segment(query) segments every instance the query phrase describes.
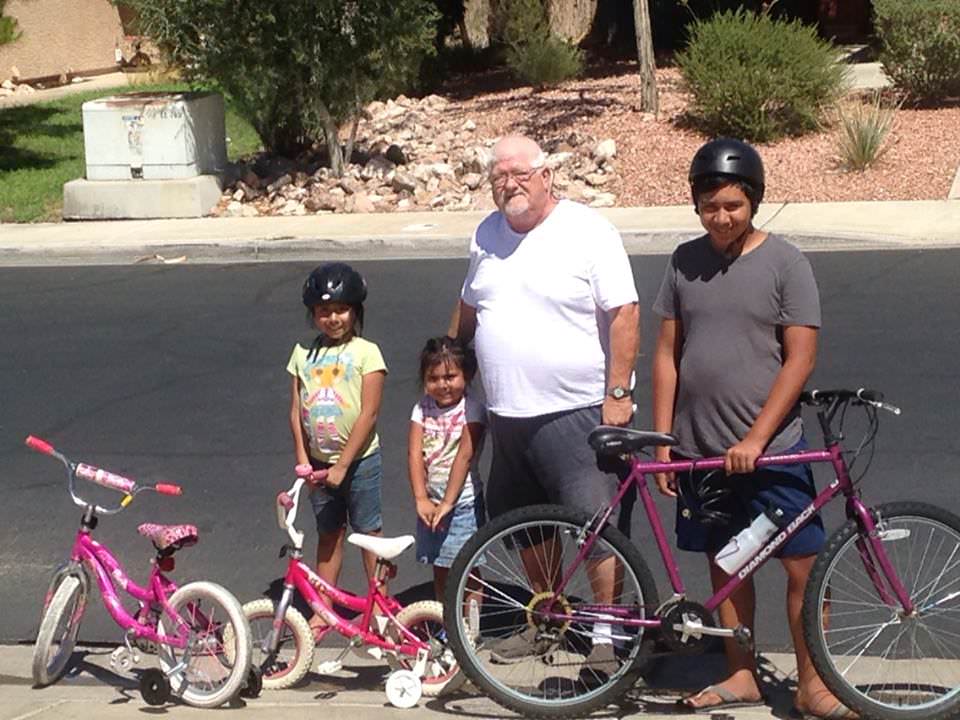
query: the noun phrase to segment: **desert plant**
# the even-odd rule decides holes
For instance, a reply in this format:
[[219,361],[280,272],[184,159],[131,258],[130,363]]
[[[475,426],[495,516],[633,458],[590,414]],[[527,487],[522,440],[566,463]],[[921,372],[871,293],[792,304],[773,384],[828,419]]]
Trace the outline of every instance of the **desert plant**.
[[521,79],[536,87],[553,85],[579,75],[583,67],[583,55],[579,48],[552,34],[546,12],[541,0],[513,0],[500,6],[503,15],[500,19],[502,30],[502,38],[506,46],[506,64]]
[[436,16],[432,0],[139,0],[123,0],[137,12],[141,30],[157,43],[190,81],[220,88],[256,129],[267,151],[293,156],[322,136],[325,140],[332,168],[337,175],[343,171],[343,151],[339,139],[341,128],[358,118],[362,109],[370,100],[405,90],[416,77],[422,59],[433,52]]
[[880,60],[884,70],[896,86],[904,91],[912,100],[929,102],[960,95],[960,0],[874,0],[876,30],[881,42]]
[[0,46],[10,43],[19,38],[20,33],[17,29],[17,23],[16,19],[9,16],[5,16],[3,12],[7,0],[0,0]]
[[837,62],[834,48],[818,38],[814,29],[799,22],[778,21],[765,12],[753,13],[742,9],[727,11],[692,23],[688,46],[678,55],[677,62],[693,98],[691,116],[709,134],[734,136],[753,141],[768,141],[789,134],[800,134],[817,128],[821,115],[846,89],[846,69]]
[[897,112],[901,103],[885,104],[881,93],[876,93],[872,101],[865,103],[861,102],[851,105],[837,107],[838,125],[837,145],[840,163],[843,168],[850,171],[863,171],[878,161],[889,147],[889,135],[894,126]]

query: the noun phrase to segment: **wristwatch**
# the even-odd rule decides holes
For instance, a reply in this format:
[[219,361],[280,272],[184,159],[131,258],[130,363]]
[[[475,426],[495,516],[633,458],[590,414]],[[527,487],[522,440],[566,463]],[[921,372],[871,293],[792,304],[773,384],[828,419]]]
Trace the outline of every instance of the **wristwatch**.
[[615,399],[620,400],[632,396],[631,389],[618,385],[612,387],[607,391],[607,395]]

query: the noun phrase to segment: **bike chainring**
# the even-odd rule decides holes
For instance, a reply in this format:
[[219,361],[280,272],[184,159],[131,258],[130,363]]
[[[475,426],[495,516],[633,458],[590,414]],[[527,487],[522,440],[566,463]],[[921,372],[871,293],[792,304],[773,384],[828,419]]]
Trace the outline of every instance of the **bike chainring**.
[[[714,627],[713,615],[702,605],[684,600],[671,600],[664,604],[657,613],[661,616],[660,636],[661,640],[671,651],[686,654],[695,654],[703,652],[713,641],[713,637],[696,632],[696,625],[707,627]],[[690,627],[691,622],[695,627]]]
[[572,608],[564,596],[548,591],[534,594],[526,606],[526,619],[529,626],[542,632],[547,631],[554,632],[558,638],[570,627],[570,620],[559,622],[541,617],[541,613],[545,604],[552,599],[552,608],[559,611],[568,616],[572,614]]

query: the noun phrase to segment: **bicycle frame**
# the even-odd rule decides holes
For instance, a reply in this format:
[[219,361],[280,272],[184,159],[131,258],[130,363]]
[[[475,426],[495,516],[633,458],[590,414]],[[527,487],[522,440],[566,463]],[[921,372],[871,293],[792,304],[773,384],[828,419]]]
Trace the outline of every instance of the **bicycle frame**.
[[[303,561],[303,533],[296,530],[294,524],[302,491],[307,478],[313,471],[309,465],[297,466],[298,478],[288,493],[283,493],[289,501],[289,506],[278,505],[278,522],[281,528],[286,530],[292,542],[288,547],[291,554],[284,580],[284,590],[276,609],[273,629],[264,642],[264,651],[276,651],[280,641],[279,632],[283,618],[292,601],[294,590],[298,591],[312,610],[323,618],[327,625],[351,641],[374,646],[393,653],[415,657],[422,651],[429,651],[429,646],[396,620],[396,614],[403,608],[396,600],[380,591],[385,579],[391,572],[392,564],[378,558],[374,575],[368,579],[366,596],[359,596],[336,587],[322,578]],[[377,631],[370,630],[375,617],[374,611],[379,608],[387,620],[399,629],[403,642],[397,644],[383,636],[384,626]],[[351,622],[340,616],[327,601],[320,597],[321,593],[333,602],[360,614],[360,624]]]
[[[96,579],[104,606],[117,625],[132,632],[138,637],[180,649],[187,648],[190,629],[168,604],[167,597],[178,587],[161,572],[156,563],[152,564],[147,587],[142,586],[130,579],[119,562],[107,547],[94,540],[86,528],[81,528],[77,534],[71,555],[71,563],[89,569]],[[153,604],[159,605],[165,614],[173,620],[177,629],[177,635],[171,636],[160,634],[157,629],[139,621],[128,613],[121,603],[115,583],[126,593],[148,607]]]
[[[376,576],[369,579],[366,596],[359,596],[331,585],[310,568],[296,555],[290,559],[284,581],[284,597],[281,601],[282,610],[287,607],[294,588],[298,591],[313,611],[321,616],[329,626],[348,639],[355,639],[364,644],[376,646],[385,650],[413,657],[421,650],[429,650],[429,646],[396,621],[395,615],[403,607],[393,598],[380,592],[380,581]],[[399,645],[385,638],[381,633],[370,629],[377,607],[399,629],[405,641]],[[360,614],[360,621],[356,623],[343,619],[319,594],[325,594],[333,602]]]
[[[773,553],[801,528],[824,506],[841,493],[846,497],[846,514],[857,521],[861,529],[858,548],[866,569],[880,598],[889,605],[899,602],[905,615],[913,613],[914,605],[890,562],[870,511],[857,495],[838,441],[834,440],[825,449],[757,458],[756,467],[803,463],[831,463],[837,476],[788,526],[768,540],[730,580],[703,604],[711,613],[769,559]],[[667,462],[645,461],[633,456],[631,460],[631,472],[620,485],[613,501],[600,513],[574,561],[555,590],[555,596],[560,595],[576,570],[586,559],[598,536],[596,529],[604,527],[614,508],[618,506],[629,489],[635,486],[643,505],[675,597],[685,595],[685,588],[646,477],[654,474],[723,469],[725,458],[719,457],[697,460],[683,460]],[[615,616],[624,627],[660,627],[660,618],[634,619],[625,616],[625,609],[597,605],[581,607],[581,611]],[[572,621],[580,618],[561,613],[546,612],[552,620]]]

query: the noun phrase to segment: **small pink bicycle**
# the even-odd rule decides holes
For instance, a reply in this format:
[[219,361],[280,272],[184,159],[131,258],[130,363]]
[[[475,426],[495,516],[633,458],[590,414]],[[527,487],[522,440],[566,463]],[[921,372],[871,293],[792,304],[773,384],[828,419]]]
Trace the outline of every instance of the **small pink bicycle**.
[[[290,554],[280,602],[264,599],[248,602],[243,608],[253,635],[254,667],[261,671],[263,687],[269,689],[287,688],[299,682],[312,666],[316,639],[307,621],[291,603],[297,590],[312,610],[323,618],[327,625],[326,631],[335,630],[350,641],[338,658],[321,664],[319,671],[324,674],[338,672],[348,651],[354,650],[386,661],[394,671],[387,681],[387,698],[397,707],[412,707],[422,694],[432,696],[460,687],[463,679],[444,632],[442,603],[422,600],[405,607],[384,592],[387,580],[396,576],[396,566],[391,562],[414,542],[413,536],[387,538],[353,533],[347,541],[377,555],[376,569],[365,596],[358,596],[327,583],[303,561],[303,534],[294,525],[302,491],[308,478],[318,476],[309,465],[297,465],[297,478],[289,491],[278,494],[276,510],[279,527],[288,533],[291,543],[283,545],[280,555]],[[322,597],[321,593],[337,605],[359,614],[353,621],[344,618]]]
[[[139,650],[158,652],[160,667],[147,669],[139,677],[140,690],[147,705],[162,705],[173,696],[195,707],[210,708],[220,706],[241,692],[251,696],[259,693],[259,676],[250,670],[251,647],[250,632],[238,600],[221,586],[207,581],[193,582],[178,588],[164,573],[174,570],[174,552],[198,541],[197,529],[191,525],[140,524],[138,532],[152,541],[156,550],[146,587],[132,581],[109,549],[92,538],[100,515],[114,515],[128,506],[139,492],[152,491],[167,495],[181,495],[180,486],[170,484],[140,485],[128,478],[85,464],[72,462],[45,441],[30,435],[26,440],[27,447],[60,460],[67,469],[69,491],[74,503],[84,510],[69,560],[56,571],[47,593],[33,655],[32,672],[36,687],[52,684],[63,675],[69,664],[90,589],[90,574],[96,579],[106,611],[125,632],[124,645],[115,649],[110,665],[124,672],[139,661]],[[75,486],[76,477],[125,494],[117,507],[103,507],[78,496]],[[128,613],[118,598],[117,585],[140,604],[135,614]]]

